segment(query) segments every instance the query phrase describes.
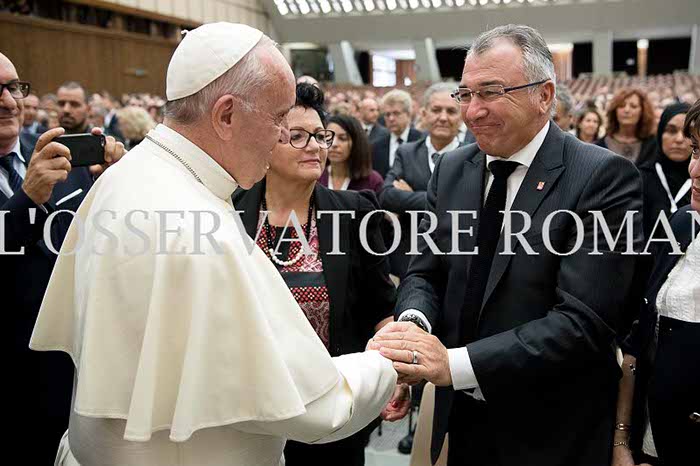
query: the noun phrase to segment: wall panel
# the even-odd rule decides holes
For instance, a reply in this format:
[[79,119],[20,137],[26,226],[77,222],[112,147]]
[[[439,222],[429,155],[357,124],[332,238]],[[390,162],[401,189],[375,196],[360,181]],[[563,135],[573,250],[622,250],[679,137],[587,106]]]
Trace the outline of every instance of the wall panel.
[[164,95],[165,75],[168,63],[176,44],[168,40],[150,38],[137,35],[29,17],[17,16],[0,13],[0,37],[1,51],[13,61],[21,78],[32,82],[33,87],[38,94],[54,92],[61,83],[71,80],[79,81],[91,91],[107,90],[115,94],[145,92]]

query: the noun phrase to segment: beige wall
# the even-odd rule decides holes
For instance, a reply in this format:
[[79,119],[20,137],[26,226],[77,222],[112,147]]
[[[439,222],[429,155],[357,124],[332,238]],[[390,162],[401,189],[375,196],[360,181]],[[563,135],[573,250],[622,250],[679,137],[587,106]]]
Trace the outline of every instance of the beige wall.
[[202,23],[207,22],[221,21],[240,22],[257,28],[269,34],[271,33],[271,24],[260,0],[109,0],[105,3],[111,3],[165,15]]

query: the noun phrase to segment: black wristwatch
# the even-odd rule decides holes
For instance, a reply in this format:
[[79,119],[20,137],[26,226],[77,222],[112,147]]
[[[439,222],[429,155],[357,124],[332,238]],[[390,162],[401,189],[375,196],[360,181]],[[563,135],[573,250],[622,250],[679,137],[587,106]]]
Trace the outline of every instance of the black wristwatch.
[[411,322],[413,323],[423,330],[423,331],[428,332],[428,330],[425,324],[422,319],[415,314],[411,313],[408,313],[404,315],[398,320],[401,322]]

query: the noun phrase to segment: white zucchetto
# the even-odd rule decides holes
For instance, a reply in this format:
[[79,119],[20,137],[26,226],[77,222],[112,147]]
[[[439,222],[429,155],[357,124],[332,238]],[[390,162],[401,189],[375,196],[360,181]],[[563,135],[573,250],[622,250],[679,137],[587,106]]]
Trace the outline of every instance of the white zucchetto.
[[262,32],[247,25],[224,22],[217,22],[203,25],[187,33],[174,52],[168,67],[166,81],[166,95],[168,101],[173,101],[195,94],[214,81],[230,69],[253,49],[263,36]]

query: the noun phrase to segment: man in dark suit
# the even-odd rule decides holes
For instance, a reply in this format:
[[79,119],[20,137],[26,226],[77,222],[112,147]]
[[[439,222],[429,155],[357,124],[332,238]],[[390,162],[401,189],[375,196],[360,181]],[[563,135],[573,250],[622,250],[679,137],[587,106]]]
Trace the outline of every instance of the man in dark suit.
[[378,123],[379,111],[379,106],[377,102],[374,98],[365,98],[360,102],[359,111],[360,121],[366,133],[367,133],[370,144],[372,144],[377,140],[389,135],[389,131]]
[[[429,380],[437,385],[431,455],[435,463],[447,431],[450,435],[448,465],[552,466],[609,464],[611,454],[617,384],[620,372],[614,349],[618,313],[628,299],[637,257],[623,254],[627,238],[638,252],[643,241],[640,215],[632,216],[632,230],[623,231],[617,243],[608,244],[600,228],[593,229],[595,210],[612,232],[619,232],[627,212],[641,211],[641,184],[639,174],[627,160],[579,141],[550,122],[555,96],[555,76],[551,53],[539,33],[530,27],[508,25],[481,34],[468,53],[458,95],[463,118],[478,141],[439,158],[428,189],[427,208],[437,217],[433,226],[426,215],[420,230],[430,235],[419,238],[418,251],[400,288],[396,312],[398,322],[384,328],[369,345],[394,360],[403,381]],[[523,232],[517,240],[510,233]]]
[[424,137],[421,132],[411,127],[412,111],[412,100],[410,94],[402,90],[395,89],[384,95],[382,102],[387,132],[376,138],[372,143],[373,169],[385,177],[394,163],[396,151],[401,144],[416,141]]
[[[23,100],[29,93],[29,83],[20,81],[13,63],[0,52],[0,83],[2,87],[0,98],[0,237],[0,263],[3,273],[0,289],[0,301],[10,317],[11,353],[8,358],[11,364],[10,403],[10,420],[13,425],[11,441],[16,448],[26,442],[26,448],[17,448],[25,464],[52,464],[61,436],[68,426],[72,381],[72,361],[57,353],[41,353],[30,351],[28,345],[37,314],[55,261],[55,255],[49,249],[58,250],[73,217],[67,214],[56,215],[47,234],[43,231],[49,215],[58,210],[75,211],[93,183],[93,176],[98,175],[105,167],[71,168],[69,149],[51,140],[65,131],[61,128],[49,130],[38,138],[27,134],[20,134],[23,118]],[[116,161],[124,151],[108,138],[105,157]],[[44,241],[50,238],[50,245]]]
[[24,119],[22,131],[22,134],[28,134],[33,136],[37,136],[42,134],[48,129],[38,121],[37,116],[39,105],[39,98],[34,94],[30,93],[24,100]]
[[428,135],[416,141],[403,144],[398,148],[393,166],[386,175],[384,189],[379,197],[382,208],[398,215],[401,228],[401,240],[398,247],[390,256],[392,273],[401,279],[405,275],[411,256],[407,255],[410,244],[411,218],[407,211],[420,211],[426,208],[426,195],[428,184],[438,158],[443,154],[459,147],[458,132],[461,121],[459,104],[450,96],[454,86],[444,83],[437,83],[428,88],[423,95],[422,117],[428,129]]

